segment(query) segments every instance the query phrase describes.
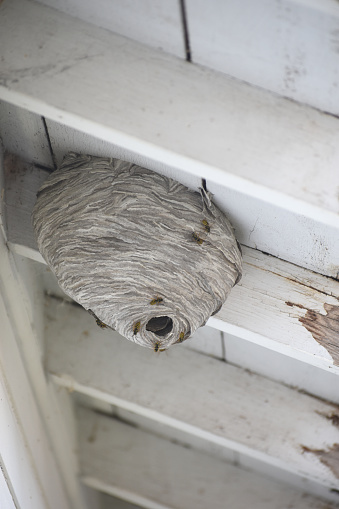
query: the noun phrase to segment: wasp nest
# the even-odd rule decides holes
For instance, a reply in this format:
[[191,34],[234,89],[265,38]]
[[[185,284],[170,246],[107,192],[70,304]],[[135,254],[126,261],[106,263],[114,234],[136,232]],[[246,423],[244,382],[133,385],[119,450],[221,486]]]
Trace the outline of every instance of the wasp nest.
[[98,325],[111,327],[131,341],[158,351],[185,340],[221,308],[231,289],[240,280],[242,268],[241,253],[231,225],[225,216],[211,201],[210,194],[203,187],[198,194],[178,182],[149,170],[121,160],[86,156],[70,153],[59,169],[52,173],[39,190],[33,213],[33,224],[39,249],[64,292],[96,317]]

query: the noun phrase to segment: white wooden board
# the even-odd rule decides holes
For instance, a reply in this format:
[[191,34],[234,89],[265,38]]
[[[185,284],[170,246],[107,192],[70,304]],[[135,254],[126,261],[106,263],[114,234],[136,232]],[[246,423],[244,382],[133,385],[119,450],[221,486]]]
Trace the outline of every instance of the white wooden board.
[[324,509],[332,506],[324,501],[305,495],[303,492],[238,468],[199,452],[165,440],[105,416],[79,408],[78,420],[80,433],[82,478],[89,485],[128,500],[148,509],[169,509],[174,507],[178,509],[204,509],[209,506],[215,509],[223,509],[227,506],[236,509],[247,507],[255,509],[315,508]]
[[[249,248],[244,248],[244,271],[242,280],[232,291],[220,312],[209,320],[208,324],[226,332],[250,341],[269,347],[271,340],[275,341],[275,350],[288,355],[291,347],[295,350],[292,356],[326,369],[338,371],[337,367],[332,365],[331,357],[336,358],[337,338],[335,331],[330,325],[320,333],[322,340],[317,342],[303,321],[310,316],[310,310],[316,312],[312,319],[317,320],[321,315],[330,318],[330,314],[337,314],[339,283],[335,281],[316,274]],[[307,351],[314,360],[304,355]],[[337,366],[339,358],[333,361]]]
[[14,500],[11,493],[8,483],[10,479],[6,479],[4,475],[4,466],[0,463],[1,464],[0,475],[0,498],[2,505],[2,509],[17,509],[14,504]]
[[158,356],[153,352],[133,344],[111,331],[107,332],[98,328],[90,315],[78,307],[51,300],[47,312],[46,324],[48,369],[58,384],[89,395],[163,423],[219,445],[232,453],[234,461],[251,468],[262,469],[291,482],[291,478],[309,490],[323,495],[338,485],[338,477],[313,454],[303,452],[303,446],[310,449],[329,450],[339,439],[339,429],[330,421],[336,413],[337,407],[201,354],[178,347]]
[[96,0],[95,2],[78,0],[37,0],[41,3],[59,10],[65,13],[139,42],[175,55],[182,58],[186,57],[179,0]]
[[240,2],[236,0],[223,1],[186,0],[186,7],[192,56],[193,62],[207,66],[303,103],[307,103],[317,108],[335,115],[339,115],[339,84],[338,61],[339,35],[339,6],[337,0],[314,0],[310,1],[288,0],[244,0]]
[[210,186],[219,202],[223,194],[229,203],[228,210],[246,243],[313,270],[336,277],[338,270],[339,234],[337,187],[338,183],[339,138],[338,119],[226,77],[140,45],[102,29],[87,24],[44,6],[22,0],[1,3],[0,38],[2,65],[0,76],[0,98],[117,146],[168,168],[205,178],[218,186]]
[[[60,504],[67,509],[72,507],[62,482],[55,459],[52,453],[49,439],[32,391],[31,386],[16,343],[15,333],[8,317],[9,311],[4,301],[4,284],[11,285],[10,274],[5,278],[1,269],[0,282],[1,349],[0,379],[1,405],[0,433],[1,437],[1,461],[4,465],[12,486],[13,491],[21,509],[43,509],[47,506],[51,508],[60,507]],[[3,248],[0,246],[3,261]]]
[[100,157],[113,157],[119,159],[126,160],[178,180],[183,184],[192,189],[198,189],[201,185],[201,178],[197,175],[188,174],[177,169],[168,166],[165,161],[161,162],[153,161],[143,154],[137,153],[113,143],[100,139],[94,137],[81,131],[51,120],[46,121],[54,154],[58,165],[61,165],[63,159],[68,152],[73,151],[81,153],[86,153]]
[[[34,463],[29,451],[13,408],[11,400],[6,387],[6,383],[3,377],[3,371],[1,368],[0,391],[0,400],[1,418],[0,422],[1,442],[1,450],[0,463],[6,472],[7,481],[11,483],[11,487],[17,509],[45,509],[45,503],[44,494],[34,473]],[[5,489],[1,485],[0,499],[1,505],[6,504],[10,507],[10,495],[5,481]],[[12,497],[12,506],[15,507],[13,501]]]
[[126,501],[124,501],[115,497],[103,493],[101,494],[100,503],[100,509],[140,509],[140,506],[137,506]]
[[[274,210],[268,210],[267,205],[255,199],[248,200],[248,196],[211,181],[207,180],[208,189],[213,193],[215,202],[226,212],[232,221],[238,240],[244,245],[260,249],[282,258],[288,259],[303,266],[305,262],[305,250],[310,249],[306,254],[306,259],[311,263],[312,267],[322,267],[321,273],[331,257],[337,263],[331,267],[332,275],[336,276],[339,269],[339,256],[336,244],[338,235],[334,229],[330,238],[324,237],[324,226],[320,223],[295,214],[291,211],[282,209]],[[201,184],[200,178],[155,162],[143,156],[124,149],[116,145],[95,138],[56,122],[48,120],[47,125],[54,153],[59,166],[67,153],[71,150],[82,153],[88,153],[98,156],[114,157],[130,161],[176,179],[191,188],[197,190]],[[323,172],[315,172],[309,182],[319,190],[324,185]],[[307,177],[299,171],[294,180],[294,184],[303,186]],[[285,176],[281,175],[281,180],[277,185],[282,186]],[[281,243],[285,244],[282,252]],[[333,173],[333,181],[337,180]],[[299,243],[295,239],[302,239]]]
[[[2,368],[6,381],[6,385],[10,390],[10,397],[27,452],[23,468],[27,470],[27,485],[22,484],[22,477],[16,461],[16,455],[20,456],[20,441],[15,441],[13,436],[14,444],[8,443],[8,453],[14,463],[13,467],[18,485],[24,487],[22,508],[38,508],[41,500],[42,508],[62,507],[76,509],[83,509],[87,507],[77,476],[74,447],[69,435],[70,430],[65,425],[65,417],[64,406],[60,405],[54,392],[54,387],[47,382],[41,340],[38,336],[41,331],[41,323],[37,314],[40,309],[40,318],[43,318],[43,300],[38,298],[35,286],[31,284],[33,275],[19,274],[13,257],[9,251],[1,230],[0,235],[0,255],[1,339],[0,343]],[[40,494],[30,494],[28,490],[36,490],[34,482],[29,480],[32,475],[37,478]],[[8,432],[9,413],[0,422]],[[20,268],[28,270],[27,266],[23,263]],[[37,324],[33,321],[35,316]]]
[[242,339],[241,337],[230,334],[224,333],[224,358],[227,362],[277,381],[283,383],[321,398],[339,404],[339,380],[338,373],[315,366],[294,357],[280,353],[280,352],[253,342]]
[[49,147],[48,139],[45,130],[41,116],[35,114],[25,109],[16,107],[3,101],[0,101],[0,134],[5,150],[22,158],[30,162],[53,168],[53,163]]

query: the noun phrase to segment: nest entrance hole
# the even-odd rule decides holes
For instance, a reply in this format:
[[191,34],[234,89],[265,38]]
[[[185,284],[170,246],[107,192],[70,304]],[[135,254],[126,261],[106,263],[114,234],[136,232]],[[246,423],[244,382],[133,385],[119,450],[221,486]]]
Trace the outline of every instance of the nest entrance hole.
[[171,318],[167,316],[160,316],[158,317],[154,317],[150,319],[146,325],[146,330],[152,332],[156,335],[162,337],[166,335],[170,332],[172,331],[173,326],[173,322]]

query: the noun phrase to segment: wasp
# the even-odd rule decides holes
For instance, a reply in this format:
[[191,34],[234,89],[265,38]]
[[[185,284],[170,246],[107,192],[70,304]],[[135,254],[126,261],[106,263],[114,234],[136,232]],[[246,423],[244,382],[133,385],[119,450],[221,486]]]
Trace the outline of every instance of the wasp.
[[184,341],[184,332],[181,332],[179,336],[179,340],[177,341],[182,342]]
[[156,342],[154,345],[154,352],[163,352],[167,349],[160,349],[160,342]]
[[99,319],[91,309],[89,309],[88,312],[95,318],[96,322],[97,325],[101,328],[107,328],[107,325]]
[[133,327],[133,335],[136,335],[140,330],[141,326],[141,322],[139,321],[135,323]]
[[99,327],[105,329],[103,328],[107,328],[107,325],[99,319],[97,317],[96,322],[96,323]]
[[201,221],[203,225],[206,232],[209,233],[211,229],[210,226],[210,225],[206,219],[204,219]]
[[193,232],[192,235],[193,239],[200,245],[204,242],[204,238],[203,240],[196,232]]
[[159,304],[163,302],[163,298],[161,297],[157,297],[155,298],[150,301],[150,305],[154,305]]

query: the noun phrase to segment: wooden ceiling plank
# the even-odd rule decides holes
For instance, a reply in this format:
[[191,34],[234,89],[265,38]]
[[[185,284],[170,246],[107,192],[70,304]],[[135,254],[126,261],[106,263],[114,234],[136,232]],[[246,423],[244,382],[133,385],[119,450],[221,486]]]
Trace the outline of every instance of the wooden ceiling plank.
[[78,412],[80,447],[80,459],[83,481],[90,486],[125,499],[147,509],[169,509],[173,507],[180,509],[204,509],[208,507],[223,509],[226,505],[236,509],[247,507],[255,509],[282,509],[288,507],[323,509],[327,507],[326,502],[312,497],[294,488],[251,472],[246,471],[190,448],[166,440],[103,415],[80,408]]
[[78,18],[110,31],[134,40],[138,42],[180,57],[186,58],[179,1],[173,0],[144,0],[140,2],[136,0],[98,0],[94,3],[80,0],[38,0],[40,3],[61,11],[70,16]]
[[47,307],[46,328],[48,369],[57,383],[68,388],[93,396],[191,434],[238,453],[239,463],[253,461],[258,469],[265,468],[271,472],[278,471],[292,475],[302,483],[302,479],[308,479],[310,489],[334,489],[339,481],[334,474],[311,453],[305,453],[305,446],[309,450],[327,450],[339,441],[339,430],[335,424],[336,406],[204,355],[175,346],[165,354],[160,355],[125,340],[111,331],[99,330],[91,316],[79,307],[60,303],[52,299]]
[[240,232],[242,243],[270,252],[274,255],[333,277],[337,277],[339,244],[338,201],[337,197],[339,148],[338,119],[233,79],[139,44],[36,3],[22,0],[1,3],[0,40],[2,63],[0,78],[0,98],[53,120],[140,155],[149,160],[194,176],[207,178],[218,202],[225,193],[229,205],[226,209]]
[[33,163],[45,166],[48,168],[53,168],[53,162],[50,151],[48,138],[45,129],[43,119],[39,116],[25,109],[16,107],[0,100],[0,135],[5,150]]
[[207,4],[202,0],[186,0],[186,8],[193,62],[227,73],[226,74],[272,91],[289,98],[315,107],[335,115],[339,114],[337,57],[339,20],[339,7],[336,0],[261,0],[255,3],[250,0],[244,0],[240,3],[235,0],[221,3],[217,0],[213,0]]

